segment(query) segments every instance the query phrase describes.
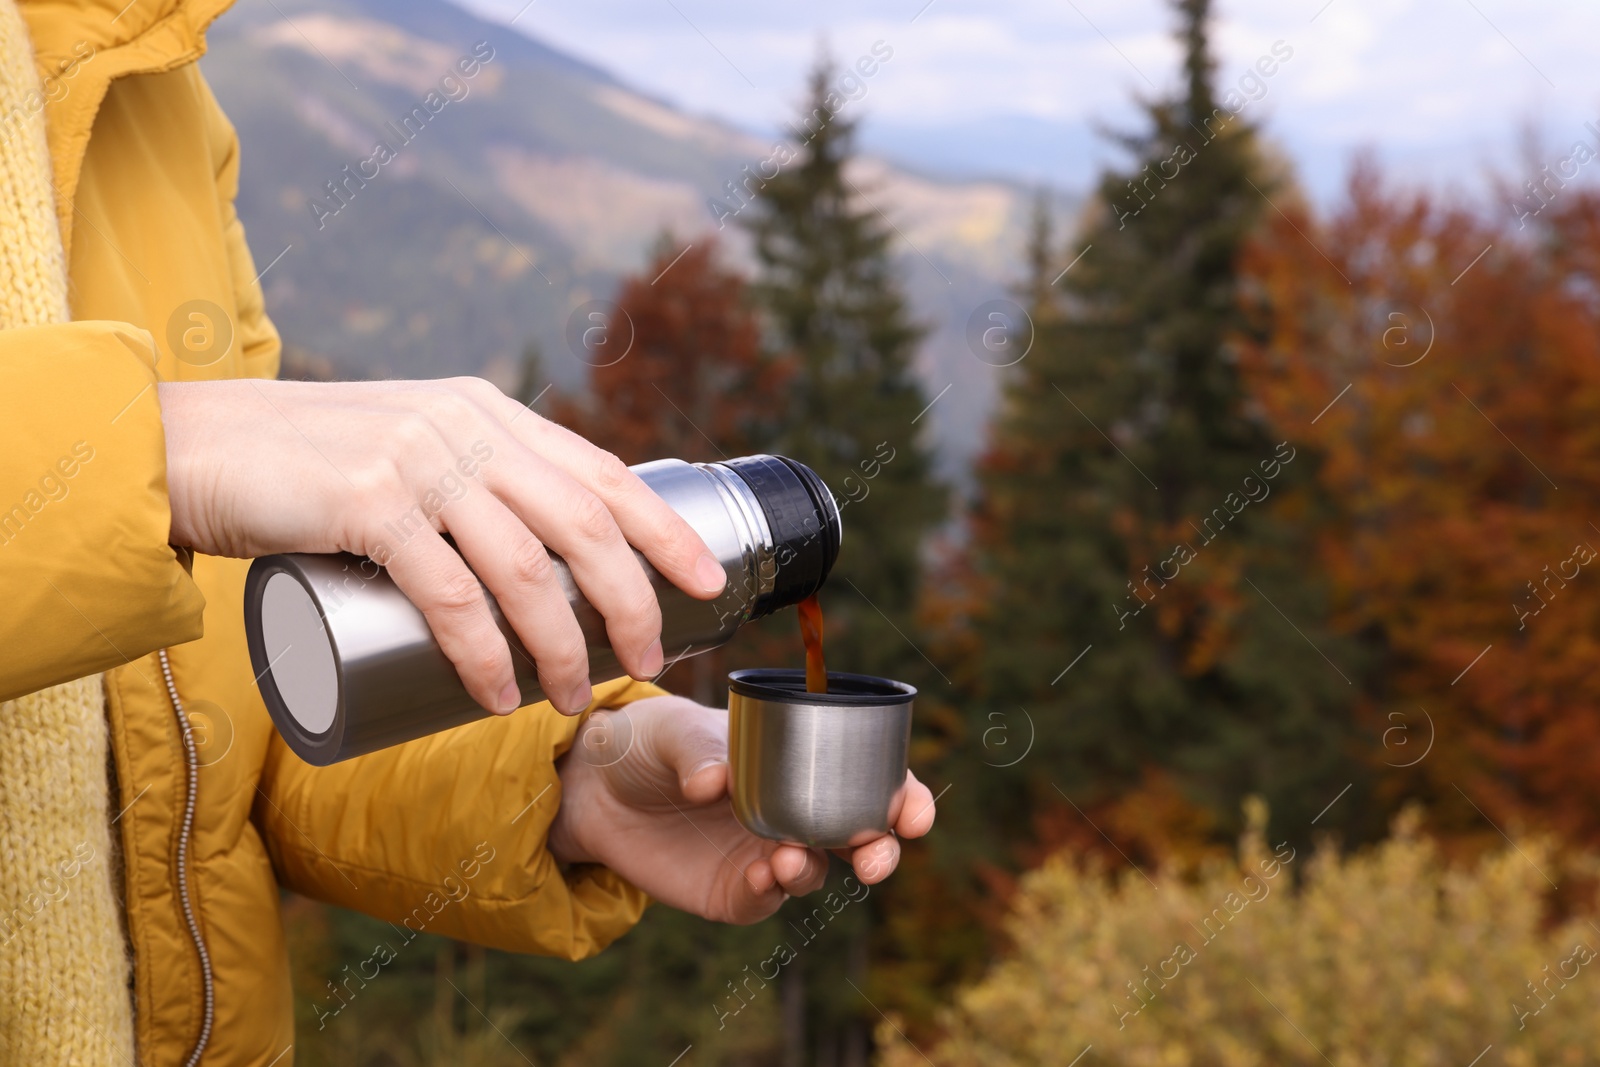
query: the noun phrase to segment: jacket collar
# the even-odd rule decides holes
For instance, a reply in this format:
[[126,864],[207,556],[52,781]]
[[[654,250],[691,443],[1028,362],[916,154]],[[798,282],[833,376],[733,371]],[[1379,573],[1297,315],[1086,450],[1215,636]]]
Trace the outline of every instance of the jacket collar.
[[[29,27],[37,68],[45,88],[46,127],[55,186],[55,200],[64,246],[70,251],[73,216],[73,200],[84,155],[96,113],[112,80],[129,74],[163,72],[196,60],[205,52],[205,30],[234,0],[19,0],[18,7]],[[68,90],[52,89],[52,78],[60,79]],[[70,80],[60,77],[70,69]]]

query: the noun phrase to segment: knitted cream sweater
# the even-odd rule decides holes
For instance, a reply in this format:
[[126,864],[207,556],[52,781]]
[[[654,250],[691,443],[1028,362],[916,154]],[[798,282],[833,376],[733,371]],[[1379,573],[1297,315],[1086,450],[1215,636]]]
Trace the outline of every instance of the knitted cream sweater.
[[[0,1063],[43,1067],[132,1063],[134,1050],[127,956],[113,881],[108,779],[108,737],[102,679],[97,675],[0,704]],[[13,0],[0,0],[0,329],[64,322],[69,318],[65,261],[54,208],[40,83],[24,25]]]

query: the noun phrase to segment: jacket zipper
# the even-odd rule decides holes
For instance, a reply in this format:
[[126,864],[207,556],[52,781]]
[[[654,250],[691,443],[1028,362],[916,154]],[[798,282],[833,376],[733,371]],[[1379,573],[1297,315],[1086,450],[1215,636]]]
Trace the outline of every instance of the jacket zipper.
[[184,1067],[196,1067],[207,1045],[214,1021],[214,983],[210,957],[191,902],[188,884],[189,855],[198,784],[198,756],[191,725],[185,711],[174,680],[166,649],[158,651],[160,665],[171,702],[177,718],[185,754],[185,806],[178,843],[177,862],[177,882],[183,914],[200,962],[203,985],[203,1019],[200,1035]]

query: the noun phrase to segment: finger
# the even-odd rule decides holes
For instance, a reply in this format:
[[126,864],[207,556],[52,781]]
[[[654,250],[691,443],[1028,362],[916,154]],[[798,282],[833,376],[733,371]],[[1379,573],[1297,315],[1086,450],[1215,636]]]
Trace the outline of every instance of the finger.
[[936,802],[929,788],[918,780],[912,772],[908,771],[905,784],[900,792],[899,810],[891,820],[890,824],[898,836],[910,839],[925,835],[933,826],[936,815]]
[[[523,417],[510,428],[528,447],[548,458],[606,504],[628,542],[638,548],[662,575],[684,592],[699,599],[713,599],[726,586],[726,571],[695,530],[618,458],[549,420]],[[526,410],[512,400],[505,400],[508,421]]]
[[546,698],[563,714],[575,714],[585,709],[592,697],[585,640],[547,550],[522,522],[489,492],[476,488],[446,506],[441,516],[465,558],[495,597],[501,609],[531,656]]
[[748,914],[775,900],[781,904],[782,893],[779,888],[771,863],[767,857],[760,857],[748,865],[742,873],[743,877],[732,891],[741,899],[734,900],[731,910],[733,914]]
[[565,561],[577,586],[606,623],[609,642],[624,669],[636,678],[649,679],[660,673],[664,663],[659,602],[645,570],[606,503],[550,461],[514,441],[507,441],[498,453],[502,458],[494,467],[483,467],[485,484],[555,553]]
[[731,883],[726,890],[725,921],[741,924],[758,922],[774,914],[786,899],[786,894],[776,878],[770,856],[763,855],[754,860],[741,871],[742,877]]
[[431,528],[425,528],[407,542],[402,549],[377,562],[385,566],[398,587],[422,612],[439,645],[453,665],[472,698],[488,710],[505,713],[515,709],[520,702],[517,695],[509,646],[494,621],[480,584],[458,554]]
[[776,849],[769,860],[774,875],[780,887],[790,896],[801,896],[814,892],[822,887],[825,882],[828,868],[826,853],[821,850],[806,848],[797,845],[783,844]]
[[851,856],[852,867],[862,882],[869,885],[880,882],[889,876],[897,866],[900,853],[900,842],[892,835],[885,835],[872,842],[855,849]]

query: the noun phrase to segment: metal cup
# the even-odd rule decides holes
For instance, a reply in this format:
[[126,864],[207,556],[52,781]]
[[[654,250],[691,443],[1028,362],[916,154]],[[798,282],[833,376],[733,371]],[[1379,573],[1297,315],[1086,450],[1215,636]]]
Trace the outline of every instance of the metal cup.
[[764,838],[830,848],[857,844],[888,831],[891,803],[905,780],[915,687],[900,682],[856,674],[830,673],[828,694],[806,692],[804,671],[791,669],[753,669],[732,672],[729,677],[729,752],[732,807],[741,825]]

